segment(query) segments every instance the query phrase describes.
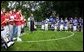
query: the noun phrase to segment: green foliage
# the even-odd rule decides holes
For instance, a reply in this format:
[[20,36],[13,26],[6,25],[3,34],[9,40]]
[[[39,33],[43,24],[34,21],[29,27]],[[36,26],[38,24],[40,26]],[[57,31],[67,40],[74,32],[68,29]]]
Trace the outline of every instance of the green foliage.
[[7,8],[5,9],[9,8],[7,7],[8,5],[8,1],[2,1],[1,4],[1,9],[3,8]]
[[[33,13],[35,17],[35,20],[38,21],[44,20],[47,16],[48,19],[51,14],[52,16],[52,11],[56,11],[56,17],[58,13],[60,17],[61,16],[65,16],[63,17],[73,16],[73,17],[77,16],[77,17],[81,16],[82,18],[83,14],[82,9],[83,11],[82,7],[83,7],[82,3],[84,2],[80,1],[45,1],[42,3],[40,3],[38,2],[43,2],[41,1],[33,1],[35,2],[29,1],[16,1],[18,4],[16,6],[17,9],[22,9],[22,13],[26,16],[26,20],[30,15],[30,13]],[[9,2],[11,1],[2,1],[1,4],[1,8],[7,8],[5,9],[9,8],[7,7]],[[33,12],[31,11],[32,5],[36,4],[37,3],[39,3],[39,4],[40,8],[36,10]],[[29,8],[22,6],[25,4],[31,5],[30,6],[30,8]],[[37,7],[35,6],[37,5],[33,6],[33,7]]]

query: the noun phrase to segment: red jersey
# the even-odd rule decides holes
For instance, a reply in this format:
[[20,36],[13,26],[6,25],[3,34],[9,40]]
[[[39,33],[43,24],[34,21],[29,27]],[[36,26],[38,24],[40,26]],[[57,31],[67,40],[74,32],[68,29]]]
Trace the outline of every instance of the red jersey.
[[22,16],[22,20],[21,23],[24,24],[25,24],[24,18]]
[[15,24],[16,26],[21,25],[21,15],[20,14],[16,14],[16,17],[14,18],[15,20]]
[[14,16],[15,15],[11,14],[9,20],[10,18],[10,20],[9,24],[13,25],[14,23]]
[[21,23],[24,24],[24,20],[22,20]]
[[6,17],[7,16],[3,15],[1,17],[1,24],[2,28],[4,26],[6,26],[6,20],[5,22]]

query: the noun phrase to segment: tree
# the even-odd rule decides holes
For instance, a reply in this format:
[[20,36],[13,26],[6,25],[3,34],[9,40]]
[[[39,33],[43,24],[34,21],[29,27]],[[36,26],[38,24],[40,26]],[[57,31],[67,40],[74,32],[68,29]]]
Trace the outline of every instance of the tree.
[[[83,6],[82,8],[83,4],[82,3],[84,2],[80,1],[2,1],[1,4],[1,8],[4,8],[9,9],[7,8],[11,9],[14,8],[21,9],[22,10],[22,14],[25,15],[26,19],[30,16],[30,13],[33,13],[35,17],[35,18],[37,21],[41,21],[45,19],[45,18],[49,18],[51,14],[52,15],[53,14],[54,15],[58,16],[57,15],[64,17],[73,16],[73,17],[78,16],[76,17],[83,16],[83,11],[82,13],[83,9]],[[54,11],[54,14],[53,13]]]

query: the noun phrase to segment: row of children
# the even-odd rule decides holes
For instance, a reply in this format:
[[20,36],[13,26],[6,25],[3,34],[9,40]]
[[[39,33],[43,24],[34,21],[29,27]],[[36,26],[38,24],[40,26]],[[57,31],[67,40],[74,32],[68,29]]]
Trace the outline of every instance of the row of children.
[[[58,15],[56,18],[52,16],[50,16],[49,19],[47,17],[46,19],[42,21],[41,29],[46,30],[48,30],[50,28],[56,30],[60,30],[60,31],[64,30],[67,31],[65,30],[78,31],[83,31],[83,20],[80,16],[80,18],[75,17],[75,18],[70,17],[68,18],[66,17],[63,21],[63,18],[59,18]],[[50,26],[50,27],[49,28],[49,26]]]

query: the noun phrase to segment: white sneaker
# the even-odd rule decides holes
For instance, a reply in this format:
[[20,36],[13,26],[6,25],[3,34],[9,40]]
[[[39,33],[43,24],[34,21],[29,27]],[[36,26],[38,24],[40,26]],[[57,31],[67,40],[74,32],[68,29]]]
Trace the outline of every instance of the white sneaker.
[[12,41],[8,43],[7,44],[8,47],[12,45],[14,42]]
[[16,40],[16,38],[13,38],[13,40]]
[[21,38],[17,38],[17,41],[22,41]]

